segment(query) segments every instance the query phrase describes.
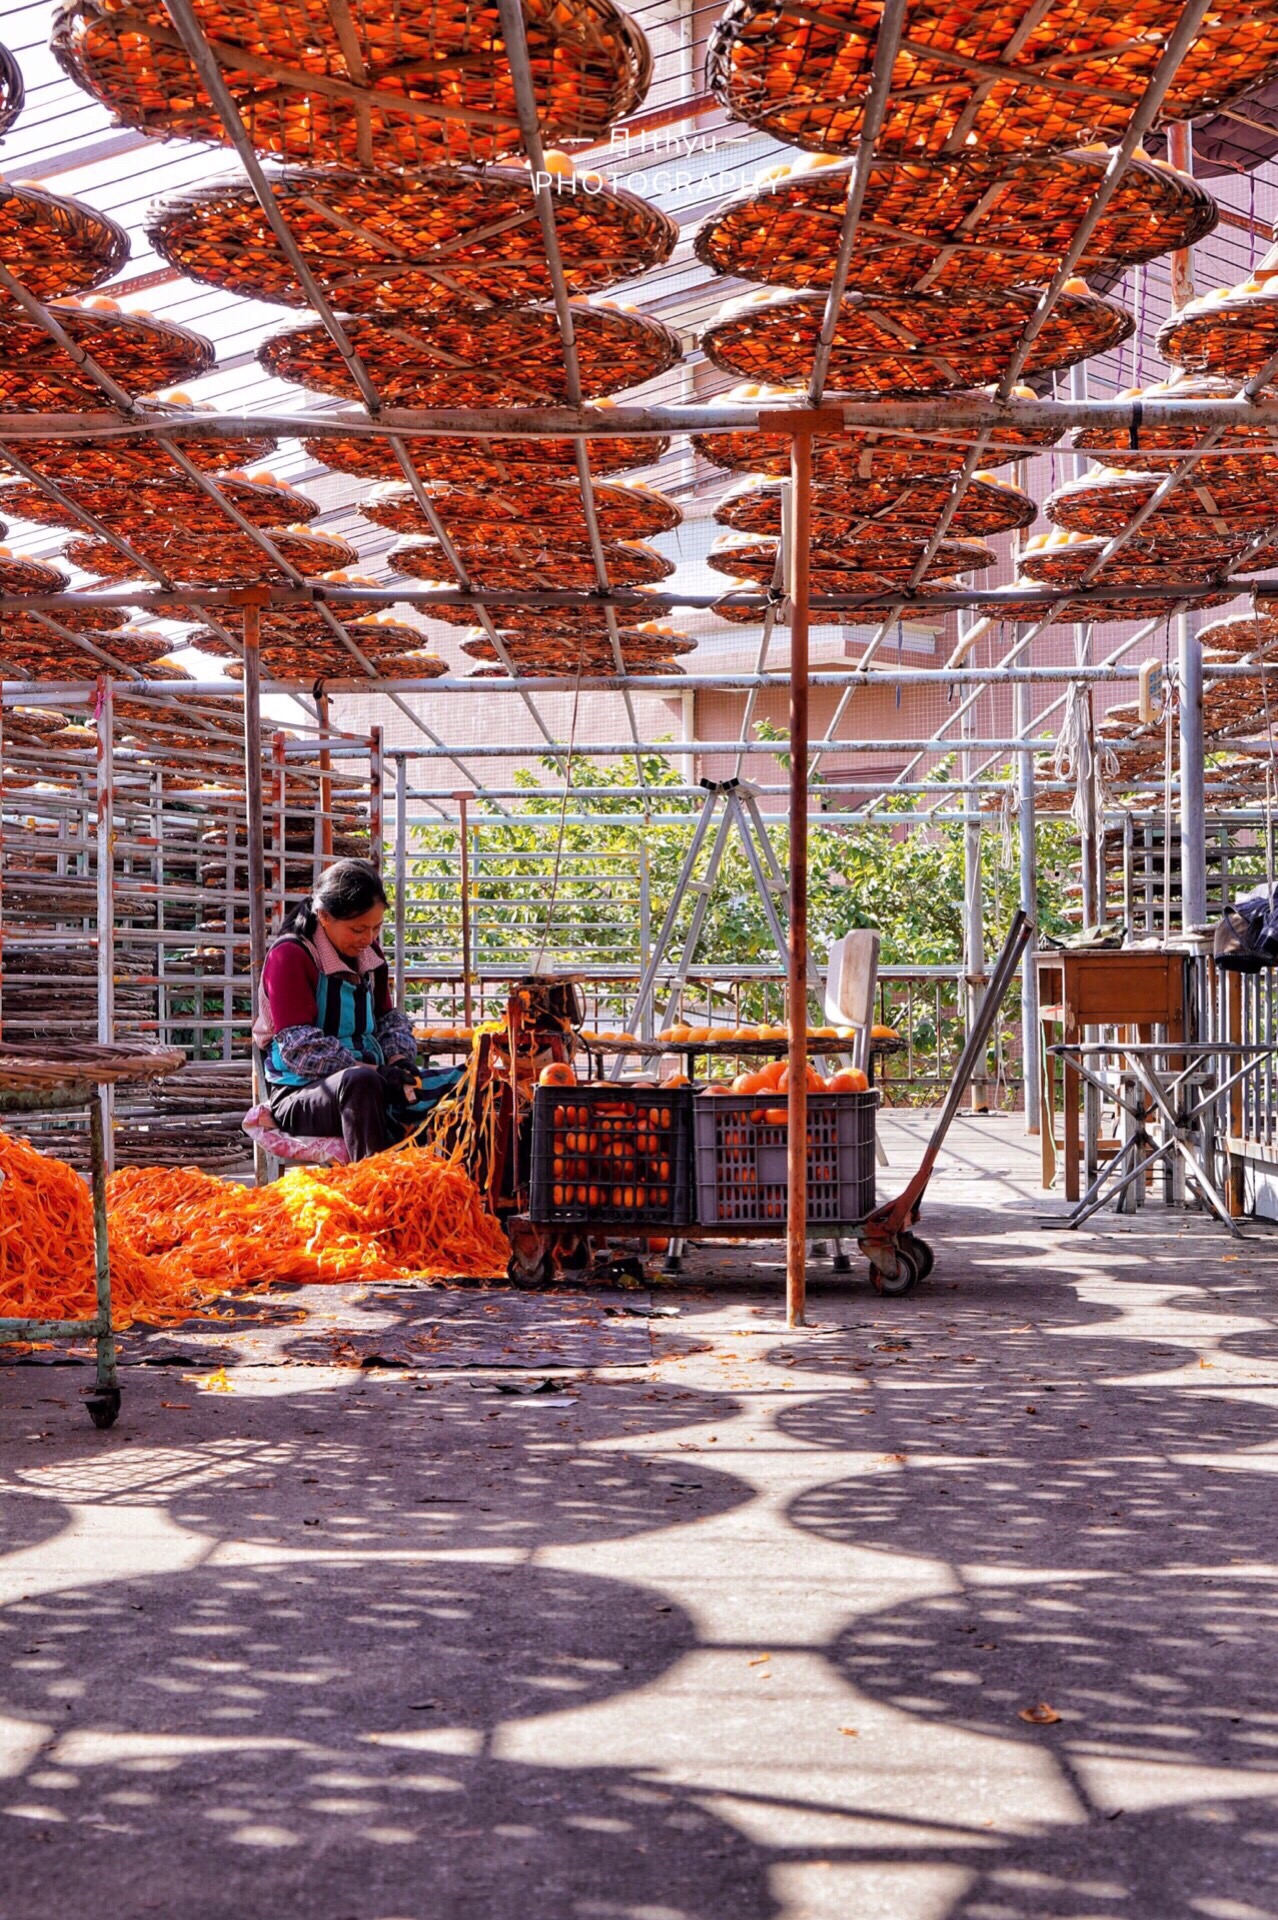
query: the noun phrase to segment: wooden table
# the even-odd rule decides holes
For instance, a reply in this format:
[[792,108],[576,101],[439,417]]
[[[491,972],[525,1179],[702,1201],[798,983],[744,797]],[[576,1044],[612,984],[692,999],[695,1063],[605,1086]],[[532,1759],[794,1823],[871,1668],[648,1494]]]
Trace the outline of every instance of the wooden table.
[[[1036,956],[1041,1021],[1045,1041],[1051,1042],[1050,1026],[1061,1025],[1065,1046],[1077,1046],[1085,1038],[1085,1029],[1106,1026],[1137,1028],[1141,1040],[1152,1040],[1154,1027],[1165,1029],[1167,1040],[1186,1039],[1186,953],[1139,950],[1043,951]],[[1065,1198],[1074,1203],[1080,1198],[1080,1102],[1083,1082],[1075,1066],[1065,1057],[1062,1076],[1063,1136]],[[1054,1173],[1054,1074],[1047,1054],[1048,1070],[1044,1073],[1042,1125],[1043,1185],[1050,1186]]]

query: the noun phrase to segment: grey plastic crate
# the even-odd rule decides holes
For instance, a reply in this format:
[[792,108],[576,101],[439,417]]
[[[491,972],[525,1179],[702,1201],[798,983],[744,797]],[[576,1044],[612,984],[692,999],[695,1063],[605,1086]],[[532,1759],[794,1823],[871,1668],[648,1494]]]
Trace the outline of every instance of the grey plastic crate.
[[[788,1126],[764,1120],[760,1095],[700,1095],[693,1102],[696,1203],[696,1222],[702,1225],[776,1226],[778,1233],[784,1232],[787,1200]],[[879,1093],[874,1090],[863,1092],[808,1093],[807,1221],[811,1225],[858,1222],[875,1206],[875,1130]],[[783,1105],[785,1096],[771,1095],[771,1102]]]

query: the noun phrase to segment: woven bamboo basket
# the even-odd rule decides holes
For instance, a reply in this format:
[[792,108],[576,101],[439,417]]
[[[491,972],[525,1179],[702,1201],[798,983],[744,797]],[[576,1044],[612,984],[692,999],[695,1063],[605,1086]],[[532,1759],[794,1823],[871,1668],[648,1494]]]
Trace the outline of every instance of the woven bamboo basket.
[[[599,665],[606,671],[612,671],[616,661],[606,625],[600,617],[597,631],[582,629],[531,634],[519,628],[498,629],[498,637],[508,656],[524,671],[534,671],[546,662],[574,668],[580,660]],[[696,643],[687,636],[653,622],[654,630],[648,631],[622,625],[618,630],[618,641],[627,664],[633,661],[671,661],[695,650]],[[461,644],[462,654],[487,663],[501,658],[486,630],[474,628]]]
[[[1221,660],[1237,660],[1248,658],[1268,658],[1278,647],[1278,615],[1258,611],[1251,616],[1235,615],[1209,624],[1200,630],[1199,637],[1205,655],[1209,652]],[[1257,596],[1257,608],[1261,604]]]
[[[972,0],[960,8],[943,8],[933,0],[910,0],[877,153],[914,160],[975,146],[982,152],[1069,147],[1082,140],[1120,137],[1182,14],[1176,0],[1055,0],[1030,11]],[[837,11],[786,10],[775,0],[730,0],[707,44],[707,83],[730,115],[791,144],[821,152],[852,152],[859,141],[883,0]],[[1221,9],[1205,17],[1164,98],[1160,116],[1167,121],[1189,120],[1262,85],[1278,63],[1278,11],[1271,0],[1246,9]]]
[[[222,72],[255,147],[296,164],[333,163],[387,170],[461,161],[487,162],[522,150],[509,64],[493,51],[501,45],[500,15],[494,0],[432,0],[394,7],[372,0],[356,12],[323,0],[297,0],[264,6],[245,0],[208,0],[200,9],[201,25],[220,53]],[[225,143],[226,134],[159,0],[125,10],[108,0],[59,0],[53,15],[52,48],[63,69],[125,124],[154,135]],[[597,140],[641,102],[652,70],[648,43],[633,21],[607,0],[526,0],[523,7],[541,129],[547,139]]]
[[[244,532],[230,524],[217,523],[196,529],[149,527],[134,530],[129,544],[168,578],[194,585],[237,584],[278,581],[285,576]],[[356,550],[341,540],[307,531],[297,533],[270,528],[269,537],[283,559],[309,578],[339,567],[357,564]],[[70,539],[62,550],[68,563],[101,578],[116,581],[131,581],[138,577],[134,562],[106,542],[87,534]]]
[[[1208,431],[1188,420],[1167,426],[1151,426],[1144,421],[1128,430],[1097,428],[1078,431],[1072,443],[1079,450],[1102,455],[1105,466],[1126,471],[1168,471],[1207,437]],[[1278,430],[1261,424],[1255,427],[1231,426],[1222,433],[1217,445],[1203,455],[1194,472],[1214,483],[1223,475],[1244,479],[1253,476],[1278,474]],[[1189,399],[1230,399],[1236,391],[1237,381],[1179,373],[1171,380],[1140,389],[1129,389],[1118,397],[1138,400]]]
[[[525,549],[523,553],[493,554],[458,549],[476,590],[516,591],[594,590],[598,583],[593,561],[588,552]],[[658,582],[674,573],[673,563],[648,548],[612,543],[603,548],[609,583],[616,587],[635,587]],[[400,542],[387,557],[392,571],[438,587],[457,587],[437,541],[411,538]]]
[[[982,610],[1000,623],[1009,626],[1035,625],[1045,621],[1051,625],[1100,624],[1164,619],[1174,613],[1182,603],[1174,594],[1153,595],[1135,600],[1058,601],[1055,605],[1044,604],[1043,600],[1009,598],[995,602]],[[1194,605],[1201,608],[1223,605],[1236,596],[1232,590],[1223,590],[1213,595],[1196,597]],[[1022,584],[1048,585],[1058,583],[1022,580]],[[1151,581],[1141,581],[1133,584],[1150,585]]]
[[[872,169],[847,285],[849,291],[902,293],[946,287],[965,292],[1044,282],[1052,279],[1103,177],[1110,156],[1102,147],[1063,153],[966,153],[927,165],[886,163]],[[751,190],[727,202],[702,225],[694,239],[695,255],[712,271],[793,289],[825,289],[831,284],[854,162],[825,159],[766,167]],[[1142,158],[1128,165],[1077,267],[1080,274],[1113,274],[1204,238],[1218,224],[1218,208],[1203,187],[1171,167]]]
[[53,593],[62,591],[67,585],[66,575],[59,569],[42,562],[12,555],[7,548],[0,548],[0,591],[11,593]]
[[[557,317],[550,307],[517,309],[496,308],[397,316],[368,314],[346,322],[346,333],[387,406],[423,408],[567,403],[569,393]],[[574,304],[573,317],[582,392],[589,399],[634,387],[676,365],[682,356],[678,335],[659,321],[606,308]],[[268,374],[321,393],[359,400],[342,357],[319,323],[294,328],[269,337],[258,350],[258,361]]]
[[[890,534],[898,528],[932,530],[952,496],[953,485],[945,478],[908,481],[886,477],[862,482],[853,479],[817,482],[811,494],[811,520],[814,537],[823,545],[835,538],[859,539],[879,528]],[[1037,516],[1037,503],[1014,486],[976,475],[968,484],[947,530],[956,538],[989,536],[1029,526]],[[713,516],[718,523],[741,532],[780,537],[782,480],[757,478],[735,488],[723,497]]]
[[[422,478],[497,490],[528,485],[530,479],[570,481],[578,477],[572,440],[501,437],[475,439],[432,435],[406,441],[415,469]],[[316,461],[336,471],[363,478],[398,479],[403,473],[388,440],[371,437],[328,436],[303,441],[304,448]],[[588,439],[587,445],[592,476],[601,477],[656,463],[670,448],[670,437],[618,437]]]
[[0,659],[7,671],[22,678],[87,680],[112,671],[130,673],[163,658],[172,641],[162,638],[115,634],[84,636],[109,659],[103,660],[93,653],[51,632],[22,641],[13,640],[7,628],[0,629]]
[[[1250,533],[1278,523],[1278,475],[1261,473],[1249,479],[1238,474],[1217,476],[1194,468],[1142,524],[1161,534],[1229,541],[1236,535]],[[1043,503],[1044,515],[1056,526],[1088,534],[1115,535],[1139,512],[1144,509],[1166,479],[1165,475],[1097,471],[1057,488]]]
[[48,193],[39,187],[0,182],[0,252],[7,267],[34,296],[45,301],[87,292],[119,271],[130,255],[128,235],[118,223],[77,200]]
[[1238,287],[1213,291],[1174,312],[1163,324],[1157,336],[1158,350],[1170,363],[1191,371],[1238,381],[1254,375],[1278,353],[1278,278],[1252,278]]
[[[213,511],[211,500],[191,481],[176,471],[167,480],[158,477],[134,478],[124,489],[118,481],[64,480],[58,484],[70,502],[128,536],[161,523],[183,528],[199,523]],[[319,503],[280,484],[261,484],[236,475],[218,474],[214,483],[250,523],[264,528],[308,522],[319,513]],[[0,483],[0,511],[37,524],[60,527],[76,524],[65,508],[35,485],[22,479]]]
[[172,1073],[185,1064],[186,1056],[181,1050],[127,1042],[101,1044],[82,1041],[62,1043],[45,1039],[36,1044],[0,1042],[0,1089],[19,1093],[53,1088],[84,1080],[100,1084],[114,1084]]
[[[1096,584],[1111,585],[1206,581],[1230,572],[1248,541],[1242,533],[1223,539],[1210,534],[1191,539],[1182,530],[1162,528],[1157,522],[1135,534],[1106,565]],[[1020,578],[1068,585],[1079,579],[1108,545],[1105,536],[1074,537],[1065,545],[1025,550],[1017,561]],[[1247,560],[1245,572],[1259,572],[1274,564],[1275,548],[1269,545]]]
[[[334,640],[327,645],[309,645],[295,648],[273,644],[262,647],[262,672],[269,679],[309,686],[326,679],[363,680],[364,670],[354,656]],[[378,677],[385,679],[439,678],[448,672],[447,663],[439,656],[424,649],[413,649],[400,652],[369,653],[368,657]],[[228,664],[226,671],[229,677],[240,680],[243,674],[243,662],[235,661]],[[413,630],[413,639],[421,639],[420,634]]]
[[[914,540],[882,533],[873,537],[845,541],[838,538],[824,545],[815,537],[810,552],[812,592],[861,592],[859,587],[827,584],[833,578],[864,574],[890,581],[908,579],[926,551],[926,535]],[[774,578],[780,543],[777,539],[731,534],[717,538],[705,559],[713,571],[768,586]],[[950,577],[956,573],[989,569],[996,563],[996,554],[982,543],[945,538],[930,561],[924,578]]]
[[[94,486],[110,484],[130,486],[140,480],[180,480],[181,472],[153,438],[139,435],[98,442],[23,439],[23,460],[60,485],[73,479]],[[239,437],[190,434],[175,426],[174,438],[188,459],[210,473],[253,465],[266,459],[278,445],[270,436]],[[0,455],[0,473],[10,470]]]
[[40,744],[66,724],[66,716],[51,708],[14,706],[6,705],[4,713],[4,731],[6,747],[21,743]]
[[[437,306],[534,304],[554,298],[528,172],[523,168],[438,167],[398,176],[337,169],[295,169],[271,175],[272,190],[308,266],[329,301],[343,313],[418,312]],[[287,306],[306,307],[308,299],[248,184],[237,177],[192,189],[151,209],[145,231],[156,251],[182,274],[236,294]],[[598,292],[661,265],[673,251],[679,234],[675,221],[639,196],[593,181],[589,193],[570,174],[558,180],[552,209],[568,289],[576,297]]]
[[[1021,287],[986,293],[849,294],[842,301],[829,367],[830,387],[860,393],[924,394],[955,391],[998,380],[1012,357],[1035,306],[1038,295]],[[702,333],[701,346],[708,359],[721,370],[754,381],[798,383],[810,376],[824,316],[823,294],[749,296],[758,304],[728,303],[728,311]],[[1075,291],[1063,293],[1032,345],[1025,369],[1028,374],[1066,367],[1117,346],[1133,332],[1133,318],[1115,301],[1088,291],[1080,280]]]
[[[212,343],[178,324],[109,308],[60,302],[51,309],[65,332],[113,378],[132,393],[196,378],[212,369],[216,357]],[[87,373],[81,372],[44,328],[13,311],[0,318],[0,408],[25,411],[76,412],[101,409],[106,403],[102,391]]]
[[[504,607],[493,613],[503,624],[503,630],[515,632],[523,639],[584,640],[602,645],[609,645],[609,631],[605,613],[601,608],[577,606],[544,608]],[[641,636],[658,631],[668,636],[667,643],[676,651],[690,650],[693,644],[674,632],[663,619],[643,621],[644,607],[633,604],[617,607],[616,614],[620,631],[637,631]],[[431,618],[446,618],[447,624],[464,627],[466,641],[486,640],[487,629],[476,625],[472,610],[457,608],[431,608]]]
[[[493,529],[503,527],[526,539],[535,527],[534,544],[579,544],[588,538],[580,488],[576,482],[542,481],[530,478],[523,485],[494,489],[444,481],[426,481],[425,490],[444,525],[483,544]],[[681,510],[655,489],[600,483],[592,489],[599,531],[604,539],[645,539],[673,529],[681,523]],[[407,482],[389,482],[375,487],[358,506],[363,518],[398,533],[429,533],[429,524]]]
[[[48,623],[53,620],[59,627],[92,639],[102,636],[104,645],[107,637],[127,626],[129,615],[125,608],[61,606],[41,614],[9,609],[0,614],[0,644],[33,642],[39,644],[52,639],[56,642],[57,636]],[[59,585],[66,584],[59,575]]]
[[[813,479],[818,483],[901,483],[910,478],[941,478],[959,473],[972,443],[971,438],[923,437],[871,428],[856,428],[830,439],[812,436]],[[729,470],[785,478],[790,474],[790,440],[781,434],[710,430],[690,436],[695,450],[712,465]],[[1029,431],[1000,429],[997,442],[981,455],[985,469],[997,469],[1031,452],[1049,448],[1061,438],[1062,428]],[[719,397],[727,403],[785,407],[806,405],[806,390],[801,387],[770,387],[748,382]],[[1028,386],[1015,388],[1016,397],[1036,397]],[[825,404],[837,407],[841,396],[829,393]]]
[[[1265,687],[1261,675],[1222,681],[1218,680],[1205,685],[1203,701],[1203,722],[1205,734],[1213,737],[1233,733],[1265,733]],[[1269,696],[1271,709],[1273,704],[1272,689]]]
[[[761,627],[771,602],[759,596],[756,584],[745,580],[735,583],[739,590],[713,604],[711,610],[715,617],[730,624]],[[810,611],[811,628],[839,628],[861,616],[845,609],[825,609],[813,604]],[[856,576],[862,583],[848,591],[877,595],[883,590],[881,582],[873,581],[866,585],[864,576]],[[776,628],[789,627],[788,608],[783,604],[773,609]],[[836,591],[823,578],[820,583],[813,581],[814,594]],[[911,604],[908,600],[902,603],[904,611]],[[932,586],[945,585],[945,582],[933,582]]]
[[6,47],[0,46],[0,136],[8,131],[20,113],[24,103],[24,89],[21,70],[16,58]]

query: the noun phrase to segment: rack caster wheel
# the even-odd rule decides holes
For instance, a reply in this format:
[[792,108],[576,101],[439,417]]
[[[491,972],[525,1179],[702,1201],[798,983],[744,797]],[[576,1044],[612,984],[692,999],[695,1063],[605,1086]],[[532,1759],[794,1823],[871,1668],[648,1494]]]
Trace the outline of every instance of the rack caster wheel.
[[919,1280],[923,1281],[929,1277],[935,1267],[935,1253],[930,1243],[915,1234],[907,1235],[913,1256],[920,1264]]
[[891,1241],[861,1241],[860,1248],[870,1264],[872,1282],[877,1292],[888,1297],[898,1297],[910,1292],[923,1276],[923,1261],[913,1235],[903,1234]]
[[119,1414],[121,1403],[121,1390],[117,1387],[98,1388],[86,1398],[85,1405],[95,1428],[105,1430],[113,1426]]

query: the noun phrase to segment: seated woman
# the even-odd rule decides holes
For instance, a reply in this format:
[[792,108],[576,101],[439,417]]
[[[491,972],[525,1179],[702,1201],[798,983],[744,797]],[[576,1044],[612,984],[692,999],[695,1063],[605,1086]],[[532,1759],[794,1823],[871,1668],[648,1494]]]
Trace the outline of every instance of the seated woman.
[[387,964],[377,940],[388,902],[381,880],[369,862],[347,858],[325,869],[314,892],[270,949],[263,972],[254,1040],[261,1049],[272,1117],[285,1134],[343,1137],[352,1162],[376,1153],[402,1137],[461,1078],[457,1069],[420,1073],[410,1020],[393,1005]]

